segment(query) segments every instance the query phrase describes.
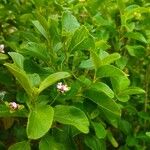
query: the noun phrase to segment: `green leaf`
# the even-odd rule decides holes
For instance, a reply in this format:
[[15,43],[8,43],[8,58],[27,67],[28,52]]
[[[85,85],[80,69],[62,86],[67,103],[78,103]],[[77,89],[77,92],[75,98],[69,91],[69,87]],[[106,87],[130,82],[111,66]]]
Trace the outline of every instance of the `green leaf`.
[[88,133],[89,131],[89,123],[88,119],[84,113],[84,112],[77,108],[73,106],[69,106],[59,105],[55,107],[55,117],[54,117],[56,121],[60,122],[59,123],[71,125],[75,126],[77,129],[84,133]]
[[34,42],[29,42],[23,45],[22,46],[22,52],[23,54],[31,56],[36,57],[43,60],[44,61],[48,61],[50,58],[50,54],[49,56],[48,50],[45,45],[36,43]]
[[13,60],[14,64],[18,67],[23,70],[24,66],[24,58],[21,54],[14,52],[9,52],[8,54],[10,55]]
[[120,54],[116,53],[112,53],[114,54],[111,54],[103,59],[102,60],[102,64],[104,65],[108,65],[119,59],[121,57]]
[[79,66],[80,68],[89,69],[93,69],[94,67],[93,63],[91,59],[89,59],[81,61],[81,64]]
[[106,145],[104,141],[99,139],[94,136],[89,135],[85,137],[85,141],[84,141],[87,146],[92,150],[106,150]]
[[101,139],[105,138],[107,132],[106,131],[103,125],[99,122],[100,123],[96,122],[92,122],[92,124],[94,128],[97,138]]
[[124,90],[120,93],[119,92],[119,96],[120,94],[127,95],[140,94],[144,94],[146,92],[144,90],[138,87],[130,87]]
[[46,31],[39,21],[37,20],[36,20],[32,21],[32,22],[37,29],[47,40],[48,41],[49,41],[49,37]]
[[45,80],[44,78],[44,82],[43,80],[40,85],[38,90],[40,94],[44,89],[45,89],[56,82],[60,80],[71,76],[70,75],[68,72],[59,72],[49,75]]
[[13,74],[24,89],[28,95],[31,95],[32,93],[32,85],[25,71],[22,70],[17,67],[17,66],[13,64],[6,63],[4,64],[8,69],[12,74]]
[[5,60],[9,58],[6,54],[4,54],[0,53],[0,60]]
[[146,134],[149,138],[150,136],[150,132],[146,132]]
[[127,49],[129,54],[132,56],[134,56],[140,58],[145,56],[146,55],[146,51],[144,46],[139,45],[129,46],[131,45],[126,45],[126,49]]
[[123,71],[116,67],[111,65],[103,65],[105,66],[101,66],[97,71],[97,75],[99,78],[108,77],[118,77],[120,76],[123,77],[121,76],[126,77],[127,76]]
[[36,73],[32,73],[34,74],[28,74],[28,76],[31,82],[33,87],[39,87],[39,86],[41,82],[40,76]]
[[128,121],[121,119],[119,122],[119,128],[125,135],[129,135],[132,131],[132,127],[131,123],[128,122]]
[[64,12],[62,18],[62,30],[68,33],[71,33],[69,32],[73,33],[80,25],[76,18],[69,12]]
[[108,96],[111,98],[115,97],[114,96],[114,93],[110,88],[109,86],[102,82],[99,82],[95,83],[91,85],[91,89],[101,92],[103,92]]
[[125,89],[129,86],[130,82],[130,81],[127,77],[127,76],[123,71],[116,67],[111,65],[103,65],[105,66],[101,66],[97,71],[97,77],[99,78],[108,77],[112,78],[113,89],[114,88],[116,87],[117,90]]
[[55,137],[49,136],[51,135],[47,135],[45,136],[41,139],[41,140],[39,144],[39,150],[64,150],[65,148],[63,147],[65,146],[57,142],[54,138]]
[[91,36],[85,26],[82,26],[76,30],[71,40],[68,50],[71,52],[73,52],[77,50],[84,50],[92,48],[95,46],[93,37]]
[[112,145],[116,148],[120,145],[118,143],[112,134],[111,131],[107,131],[107,135],[108,139]]
[[54,112],[52,107],[47,105],[46,106],[44,105],[40,105],[42,106],[38,106],[33,109],[32,108],[29,114],[27,125],[27,134],[29,139],[37,139],[45,135],[51,127],[53,120]]
[[10,146],[8,150],[31,150],[30,143],[27,141],[21,141],[23,142],[19,142],[14,144]]
[[85,91],[85,95],[84,93],[85,97],[86,97],[98,105],[102,110],[113,114],[117,116],[120,116],[121,114],[120,108],[118,106],[115,102],[115,101],[110,98],[104,93],[91,90],[89,90]]
[[100,58],[95,52],[91,50],[90,52],[91,58],[92,61],[96,70],[102,65],[102,62]]
[[125,36],[129,38],[137,40],[143,42],[143,43],[147,43],[147,41],[145,37],[144,37],[142,33],[136,32],[128,32]]

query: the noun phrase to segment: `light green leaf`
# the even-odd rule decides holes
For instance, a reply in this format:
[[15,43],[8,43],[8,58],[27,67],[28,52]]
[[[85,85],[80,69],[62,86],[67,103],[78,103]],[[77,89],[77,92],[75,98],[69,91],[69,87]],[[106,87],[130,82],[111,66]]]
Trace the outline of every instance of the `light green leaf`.
[[91,36],[85,26],[82,26],[76,30],[71,40],[68,50],[72,52],[76,51],[77,50],[83,50],[90,49],[91,47],[93,48],[95,46],[93,37]]
[[62,18],[62,30],[68,33],[72,32],[73,33],[80,25],[76,18],[69,12],[64,12]]
[[102,82],[99,82],[95,83],[91,85],[91,89],[101,92],[103,92],[108,96],[111,98],[115,97],[114,96],[114,93],[110,88],[109,86]]
[[32,21],[32,22],[37,29],[47,40],[48,41],[49,41],[49,37],[46,31],[39,21],[37,20],[36,20]]
[[118,143],[112,134],[111,131],[107,131],[107,135],[108,139],[111,143],[113,146],[114,147],[116,148],[120,145]]
[[48,87],[58,81],[65,78],[70,77],[70,74],[67,72],[58,72],[50,75],[45,79],[43,80],[45,81],[42,81],[39,87],[39,91],[38,89],[39,93],[41,92]]
[[127,95],[140,94],[144,94],[146,92],[144,90],[138,87],[130,87],[124,90],[120,93],[119,94]]
[[21,141],[23,142],[19,142],[14,144],[10,146],[8,150],[31,150],[30,143],[27,141]]
[[146,134],[149,138],[150,136],[150,132],[146,132]]
[[111,65],[103,65],[105,66],[101,66],[97,71],[97,77],[99,78],[108,77],[112,78],[113,89],[114,88],[117,90],[125,89],[129,86],[130,82],[130,81],[127,77],[127,76],[123,71],[116,67]]
[[34,108],[34,109],[30,111],[27,124],[27,134],[29,139],[37,139],[45,135],[51,127],[53,120],[54,112],[52,107],[47,105],[46,106],[44,105],[40,105],[42,106],[38,106]]
[[91,58],[92,61],[96,70],[102,65],[102,62],[100,58],[95,52],[91,50],[90,52]]
[[55,138],[49,135],[45,135],[47,136],[44,136],[41,140],[39,144],[39,150],[65,150],[64,145],[61,144],[56,141]]
[[79,66],[80,68],[89,69],[93,69],[94,67],[93,63],[91,59],[89,59],[81,61],[81,64]]
[[130,46],[132,45],[126,45],[126,49],[127,49],[129,54],[132,56],[134,56],[140,58],[145,56],[146,55],[146,51],[144,46],[138,45]]
[[6,54],[4,54],[0,53],[0,60],[5,60],[9,58]]
[[14,64],[5,63],[4,65],[8,68],[9,71],[13,74],[24,89],[28,95],[31,95],[32,93],[32,85],[25,71],[24,71],[20,69]]
[[40,76],[36,73],[32,73],[34,74],[28,74],[28,76],[31,82],[33,87],[39,87],[39,86],[41,82]]
[[147,41],[145,37],[144,37],[142,33],[136,32],[128,32],[126,35],[126,37],[137,40],[142,42],[147,43]]
[[105,138],[107,132],[106,131],[103,125],[99,122],[100,123],[96,122],[92,122],[92,124],[94,128],[97,138],[101,139]]
[[119,59],[121,57],[120,54],[116,53],[114,53],[109,55],[103,59],[102,60],[102,64],[104,65],[108,65]]
[[125,76],[126,77],[127,76],[123,71],[116,67],[111,65],[103,65],[105,66],[101,66],[97,71],[97,75],[99,78],[108,77],[112,77]]
[[10,55],[13,60],[14,64],[18,67],[23,70],[24,66],[24,58],[21,54],[14,52],[9,52],[8,54]]
[[75,126],[77,129],[84,133],[88,133],[89,131],[89,123],[88,119],[84,113],[84,112],[77,108],[73,106],[69,106],[59,105],[55,107],[55,117],[54,117],[56,121],[60,122],[59,123],[71,125]]
[[89,90],[85,91],[85,95],[84,93],[85,97],[86,97],[95,103],[104,111],[109,112],[115,115],[120,116],[121,114],[120,108],[118,106],[116,102],[115,104],[115,101],[110,98],[104,93],[91,90]]

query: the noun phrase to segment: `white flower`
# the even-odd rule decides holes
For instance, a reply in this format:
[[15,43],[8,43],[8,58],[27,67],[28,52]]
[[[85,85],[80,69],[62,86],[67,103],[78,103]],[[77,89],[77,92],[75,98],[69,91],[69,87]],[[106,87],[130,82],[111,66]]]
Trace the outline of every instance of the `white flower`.
[[4,44],[1,44],[0,47],[0,53],[5,53],[4,48]]
[[17,110],[19,105],[15,102],[10,102],[9,105],[10,109],[13,110]]
[[59,82],[57,85],[57,89],[60,90],[62,89],[62,82]]
[[57,88],[59,92],[64,93],[70,90],[70,86],[69,88],[66,84],[62,84],[62,82],[60,82],[57,84]]

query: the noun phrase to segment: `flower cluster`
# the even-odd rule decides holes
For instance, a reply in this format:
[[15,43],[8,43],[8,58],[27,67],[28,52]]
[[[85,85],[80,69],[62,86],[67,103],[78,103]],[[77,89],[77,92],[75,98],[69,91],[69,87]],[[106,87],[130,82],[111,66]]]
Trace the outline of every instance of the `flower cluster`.
[[9,104],[9,108],[13,111],[18,109],[19,108],[19,104],[18,104],[15,102],[10,102]]
[[1,44],[0,47],[0,53],[5,53],[4,48],[4,44]]
[[57,90],[62,93],[64,93],[70,90],[70,86],[69,88],[66,84],[62,84],[62,82],[59,82],[57,85]]

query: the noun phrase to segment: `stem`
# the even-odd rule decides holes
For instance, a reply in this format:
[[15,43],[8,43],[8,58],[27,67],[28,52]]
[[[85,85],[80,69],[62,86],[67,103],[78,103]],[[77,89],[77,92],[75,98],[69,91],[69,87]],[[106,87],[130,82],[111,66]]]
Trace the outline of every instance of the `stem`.
[[[145,79],[145,93],[146,91],[145,96],[144,107],[144,111],[147,112],[148,104],[148,99],[149,85],[149,78],[150,66],[147,66],[146,70]],[[146,130],[146,128],[147,122],[145,119],[144,126]]]
[[54,98],[50,104],[51,106],[59,96],[61,94],[58,93],[55,98]]

